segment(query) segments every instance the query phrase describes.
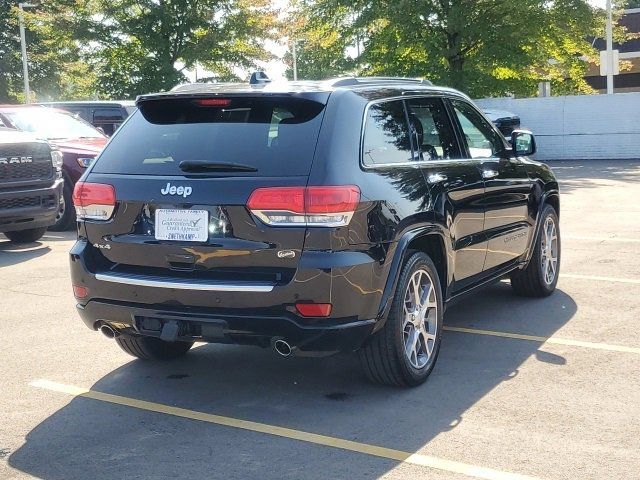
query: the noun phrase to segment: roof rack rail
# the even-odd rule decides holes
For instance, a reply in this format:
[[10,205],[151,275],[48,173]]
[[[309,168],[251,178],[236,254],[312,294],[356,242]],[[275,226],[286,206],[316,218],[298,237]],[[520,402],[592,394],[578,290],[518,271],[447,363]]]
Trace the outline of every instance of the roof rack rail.
[[365,85],[382,84],[395,83],[409,83],[418,84],[430,86],[434,85],[431,81],[419,78],[401,77],[385,77],[374,76],[370,77],[345,77],[329,80],[332,87]]

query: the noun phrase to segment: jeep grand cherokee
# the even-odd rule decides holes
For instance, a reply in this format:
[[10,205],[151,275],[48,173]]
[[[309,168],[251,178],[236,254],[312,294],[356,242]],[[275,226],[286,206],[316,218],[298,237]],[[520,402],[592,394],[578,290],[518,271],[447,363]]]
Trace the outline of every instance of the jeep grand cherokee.
[[250,344],[274,348],[281,356],[358,351],[368,378],[392,385],[416,385],[427,379],[439,354],[445,305],[464,294],[507,276],[517,294],[545,297],[554,291],[558,277],[560,254],[558,183],[549,168],[526,157],[536,152],[532,134],[515,130],[509,143],[463,93],[405,78],[345,78],[331,81],[273,84],[187,85],[170,92],[138,97],[138,110],[128,119],[75,188],[74,198],[79,224],[78,240],[70,253],[72,281],[79,313],[88,327],[104,332],[130,354],[145,359],[167,359],[184,355],[195,342]]

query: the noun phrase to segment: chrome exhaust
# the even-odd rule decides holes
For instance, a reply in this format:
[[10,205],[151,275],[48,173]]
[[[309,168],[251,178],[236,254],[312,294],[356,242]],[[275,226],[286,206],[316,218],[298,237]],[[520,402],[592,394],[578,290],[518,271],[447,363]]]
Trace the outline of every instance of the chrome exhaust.
[[293,347],[287,342],[283,339],[278,339],[274,341],[273,346],[274,349],[277,354],[283,357],[289,357],[295,352],[295,347]]
[[119,335],[120,334],[109,325],[105,323],[99,328],[100,332],[104,334],[107,338],[113,339]]

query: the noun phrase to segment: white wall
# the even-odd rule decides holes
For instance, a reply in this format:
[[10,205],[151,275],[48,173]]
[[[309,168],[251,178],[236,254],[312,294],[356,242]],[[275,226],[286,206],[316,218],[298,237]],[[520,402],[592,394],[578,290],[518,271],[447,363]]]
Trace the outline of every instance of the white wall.
[[568,159],[640,159],[640,92],[609,95],[590,95],[517,99],[505,98],[495,98],[475,100],[481,108],[492,108],[510,111],[520,116],[522,128],[531,130],[536,137],[538,150],[535,158],[539,160]]

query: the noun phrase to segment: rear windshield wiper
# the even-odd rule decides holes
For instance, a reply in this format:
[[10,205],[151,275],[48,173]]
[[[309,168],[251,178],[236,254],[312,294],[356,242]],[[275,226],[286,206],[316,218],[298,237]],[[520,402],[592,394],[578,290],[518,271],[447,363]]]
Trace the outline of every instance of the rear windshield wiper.
[[236,171],[243,172],[258,172],[257,168],[251,166],[235,163],[224,163],[207,161],[197,160],[187,160],[180,162],[179,167],[181,170],[189,172],[215,171],[220,172],[232,172]]

